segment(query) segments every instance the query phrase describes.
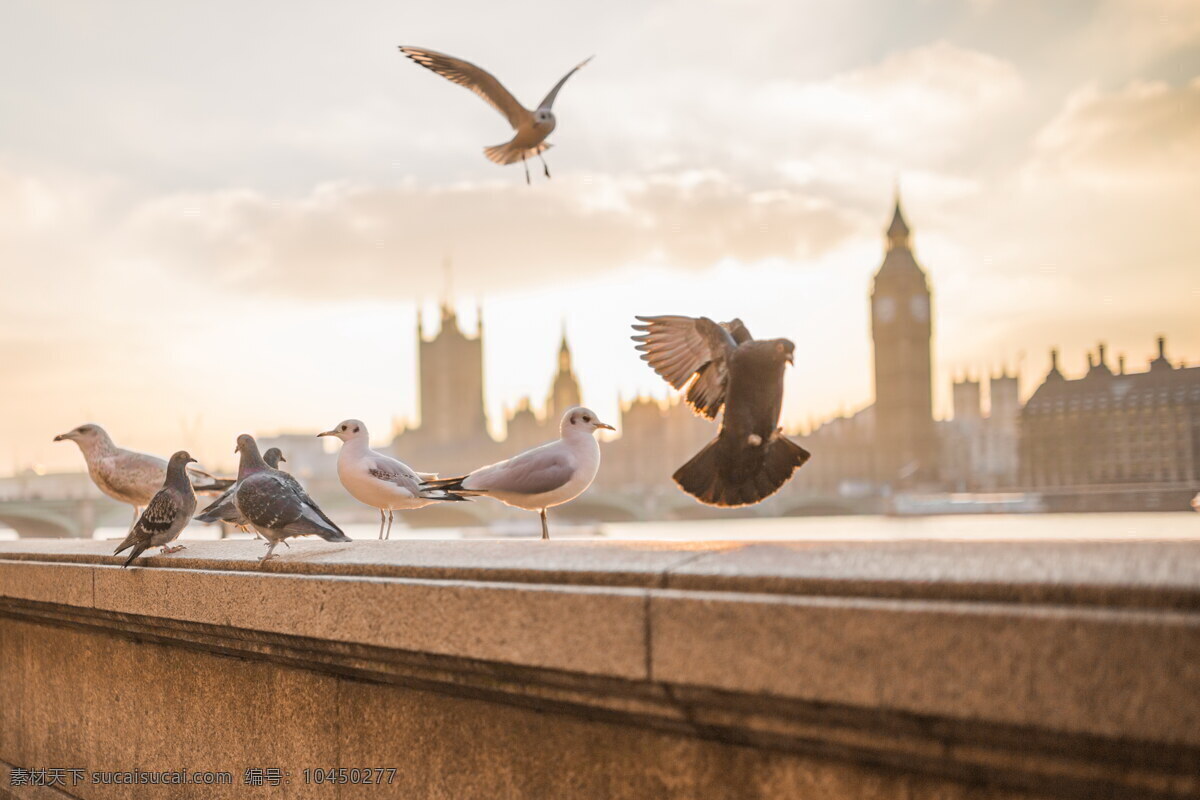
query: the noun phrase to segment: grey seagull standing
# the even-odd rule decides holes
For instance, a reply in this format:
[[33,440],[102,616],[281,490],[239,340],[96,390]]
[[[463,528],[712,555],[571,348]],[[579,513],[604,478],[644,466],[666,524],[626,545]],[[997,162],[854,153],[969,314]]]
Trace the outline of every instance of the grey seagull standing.
[[686,400],[696,413],[711,420],[725,407],[719,435],[672,475],[679,487],[707,505],[734,507],[756,503],[776,492],[811,455],[784,435],[778,425],[782,402],[785,365],[793,362],[794,344],[786,339],[754,340],[740,319],[718,324],[705,317],[667,316],[637,317],[643,324],[632,326],[641,333],[633,337],[648,364],[677,390],[687,387]]
[[127,567],[148,548],[154,546],[163,547],[162,554],[171,553],[183,548],[183,544],[168,548],[169,543],[175,540],[191,519],[196,507],[196,497],[186,470],[187,464],[196,461],[185,450],[173,454],[166,469],[165,483],[153,497],[128,534],[115,551],[114,555],[132,547],[131,553],[122,566]]
[[500,165],[512,164],[519,160],[524,164],[527,184],[531,182],[526,158],[536,155],[541,159],[546,177],[551,177],[542,153],[552,146],[544,141],[556,127],[556,118],[552,111],[553,104],[560,89],[573,74],[590,61],[591,57],[578,64],[559,80],[535,110],[526,109],[491,73],[467,61],[428,49],[400,45],[400,51],[416,63],[457,84],[466,87],[486,101],[504,116],[515,131],[513,138],[504,144],[485,148],[483,153],[493,162]]
[[[137,520],[140,513],[163,484],[166,475],[167,461],[152,455],[117,447],[104,429],[93,423],[87,423],[54,437],[54,441],[75,441],[84,456],[90,476],[97,487],[110,497],[134,507],[133,521]],[[232,480],[216,478],[198,469],[188,468],[187,472],[195,490],[203,492],[221,492],[233,484]]]
[[241,516],[269,542],[267,553],[259,560],[264,562],[273,557],[273,551],[280,542],[293,536],[316,535],[331,542],[347,542],[352,540],[323,513],[295,478],[289,474],[269,467],[264,461],[252,436],[244,434],[238,437],[235,452],[241,455],[234,501]]

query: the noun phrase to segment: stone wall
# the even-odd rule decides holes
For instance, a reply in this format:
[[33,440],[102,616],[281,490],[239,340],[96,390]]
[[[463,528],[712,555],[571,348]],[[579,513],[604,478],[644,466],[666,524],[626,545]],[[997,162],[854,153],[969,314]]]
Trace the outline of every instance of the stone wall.
[[[28,541],[0,542],[0,797],[661,798],[1184,798],[1200,793],[1200,542],[1061,544],[676,544],[573,542],[301,542],[261,570],[254,561],[262,546],[248,541],[208,542],[121,571],[108,543]],[[133,771],[228,772],[230,785],[139,786],[92,784],[93,773]],[[311,769],[394,768],[384,785],[315,784]],[[55,789],[16,785],[34,769],[81,769]],[[280,770],[280,786],[247,786],[247,770]]]

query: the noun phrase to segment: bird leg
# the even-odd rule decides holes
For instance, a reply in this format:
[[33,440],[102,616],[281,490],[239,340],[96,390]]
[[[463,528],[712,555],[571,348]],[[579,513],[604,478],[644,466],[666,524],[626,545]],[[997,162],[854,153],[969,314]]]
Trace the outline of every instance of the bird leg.
[[528,165],[525,157],[523,154],[522,158],[522,162],[525,169],[525,174],[527,185],[530,185],[531,183],[530,175]]
[[381,519],[379,533],[379,539],[384,539],[384,535],[385,513],[383,509],[380,509],[380,515]]
[[543,165],[545,177],[548,179],[552,178],[550,172],[544,158],[539,151],[538,156],[541,161]]
[[387,530],[385,538],[390,540],[390,531],[392,526],[393,520],[394,511],[392,509],[388,509],[387,516]]
[[186,546],[181,544],[177,544],[179,545],[162,546],[161,553],[162,555],[174,553],[187,548]]
[[264,562],[270,559],[276,557],[272,554],[274,549],[279,542],[270,542],[266,554],[259,559],[260,563]]
[[548,526],[546,509],[540,509],[540,517],[542,528],[542,540],[549,540]]

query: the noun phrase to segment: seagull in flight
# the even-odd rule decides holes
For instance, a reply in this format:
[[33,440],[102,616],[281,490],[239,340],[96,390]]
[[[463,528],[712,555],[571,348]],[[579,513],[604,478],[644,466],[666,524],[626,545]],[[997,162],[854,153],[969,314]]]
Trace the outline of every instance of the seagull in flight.
[[573,407],[565,413],[560,425],[560,438],[500,462],[479,468],[463,477],[425,481],[424,486],[463,496],[483,495],[496,499],[509,506],[539,512],[542,528],[542,539],[549,539],[547,509],[574,500],[589,487],[597,474],[600,462],[600,448],[593,434],[599,429],[616,430],[610,425],[600,421],[595,412],[583,407]]
[[725,408],[718,436],[673,474],[674,482],[705,505],[735,507],[757,503],[776,492],[811,456],[806,450],[783,435],[779,426],[786,365],[793,363],[794,343],[786,339],[755,340],[740,319],[718,324],[707,317],[665,316],[637,316],[640,323],[633,326],[640,333],[632,337],[650,367],[676,389],[687,389],[686,400],[696,414],[711,420]]
[[508,165],[520,160],[524,165],[527,184],[531,181],[526,159],[535,155],[542,161],[545,177],[551,177],[542,153],[552,146],[544,141],[556,127],[556,118],[552,111],[552,106],[560,89],[573,74],[590,61],[592,56],[578,64],[559,80],[535,110],[526,109],[491,73],[467,61],[424,48],[400,46],[399,50],[416,63],[477,94],[505,117],[516,133],[511,140],[503,144],[484,148],[484,154],[493,162],[500,165]]

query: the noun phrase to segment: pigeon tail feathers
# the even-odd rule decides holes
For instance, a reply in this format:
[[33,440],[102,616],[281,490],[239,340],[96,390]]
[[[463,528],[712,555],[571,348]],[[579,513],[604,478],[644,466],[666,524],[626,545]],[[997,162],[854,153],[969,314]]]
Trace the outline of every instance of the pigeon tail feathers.
[[724,431],[675,472],[673,478],[680,488],[704,504],[721,507],[737,507],[757,503],[775,493],[791,476],[795,469],[807,462],[811,454],[802,447],[781,434],[774,435],[764,444],[754,445],[748,442],[733,441],[733,434]]

